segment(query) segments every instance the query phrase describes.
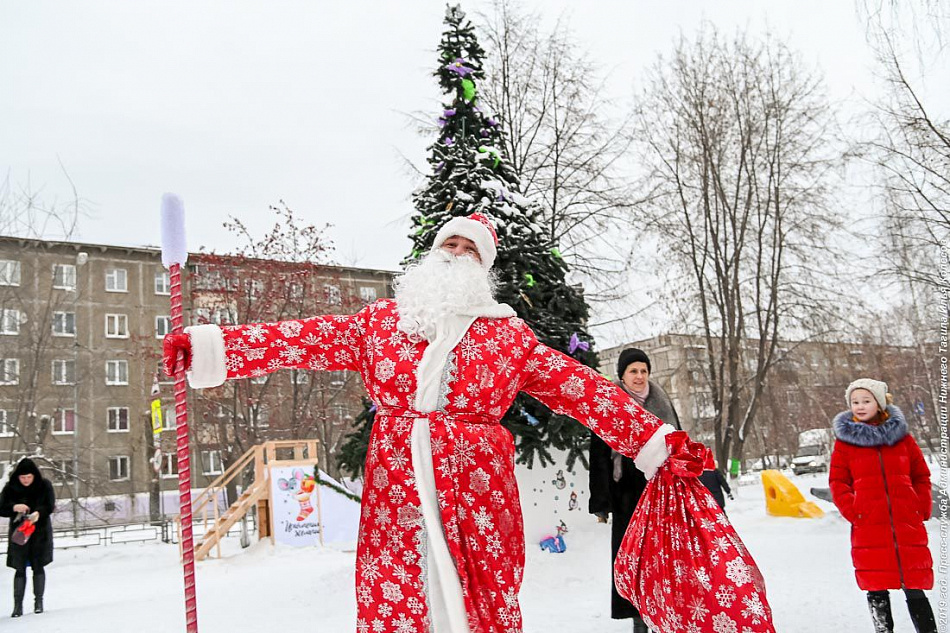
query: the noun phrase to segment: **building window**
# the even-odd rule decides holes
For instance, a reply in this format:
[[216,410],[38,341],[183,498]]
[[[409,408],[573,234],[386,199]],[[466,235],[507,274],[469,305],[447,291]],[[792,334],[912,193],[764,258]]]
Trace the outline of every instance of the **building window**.
[[331,305],[341,305],[342,301],[341,290],[339,286],[334,284],[325,284],[324,287],[326,304]]
[[174,404],[163,408],[162,423],[162,431],[175,431],[177,427],[177,419]]
[[129,467],[130,459],[128,456],[114,456],[109,458],[109,476],[111,481],[119,481],[128,480],[130,471]]
[[106,331],[105,333],[107,338],[128,338],[129,336],[127,315],[123,314],[105,314],[106,326]]
[[223,465],[220,450],[205,450],[200,452],[200,458],[202,469],[202,473],[205,475],[219,475],[223,473]]
[[11,412],[7,410],[0,410],[0,437],[12,437],[14,434],[14,424],[13,424]]
[[164,453],[162,456],[162,465],[161,474],[163,478],[173,478],[178,476],[178,466],[177,455],[174,453]]
[[72,290],[76,289],[76,269],[75,265],[69,264],[53,264],[53,287],[57,289]]
[[0,334],[5,335],[15,335],[19,334],[20,326],[20,311],[13,309],[3,309],[0,312]]
[[74,312],[54,312],[52,322],[53,336],[76,336],[76,321]]
[[304,285],[300,283],[291,283],[289,286],[289,295],[290,299],[297,300],[302,299],[304,295]]
[[76,370],[75,360],[67,359],[57,359],[52,361],[52,384],[57,385],[74,385],[76,381],[75,369]]
[[128,385],[128,361],[124,360],[111,360],[106,362],[106,385]]
[[56,435],[74,434],[75,430],[76,415],[74,409],[61,409],[53,416],[52,429],[52,433]]
[[2,359],[2,363],[0,363],[0,385],[19,385],[19,359]]
[[251,384],[260,385],[266,384],[268,380],[269,376],[267,373],[261,373],[263,374],[251,376],[249,380]]
[[5,286],[20,286],[20,261],[4,260],[0,260],[0,285]]
[[712,417],[716,414],[712,398],[712,394],[708,392],[693,392],[693,419],[703,419]]
[[248,298],[252,300],[260,298],[264,294],[265,286],[263,281],[259,280],[248,280],[245,284],[246,291]]
[[162,338],[171,332],[172,325],[170,316],[155,316],[155,326],[156,338]]
[[129,409],[126,407],[110,407],[107,409],[108,419],[108,432],[129,432]]
[[363,286],[359,288],[360,297],[362,301],[366,303],[370,303],[374,302],[377,298],[377,291],[375,287],[369,286]]
[[214,317],[214,323],[218,325],[233,325],[236,321],[236,315],[232,314],[232,310],[229,308],[219,308],[215,310]]
[[61,485],[68,485],[75,479],[75,470],[73,460],[58,460],[54,459],[50,461],[49,471],[51,469],[51,478],[54,483]]
[[211,323],[211,310],[208,308],[194,308],[192,314],[191,325],[201,325]]
[[343,425],[347,420],[347,408],[345,404],[338,403],[331,406],[331,422],[336,425]]
[[170,276],[169,272],[162,270],[155,272],[154,283],[154,293],[157,295],[170,295]]
[[346,372],[341,370],[336,371],[329,371],[329,383],[332,388],[337,388],[341,387],[345,384],[346,378]]
[[126,269],[116,268],[106,269],[106,292],[128,292],[127,273]]
[[265,407],[259,407],[251,408],[250,412],[251,418],[251,422],[253,427],[260,430],[269,428],[269,410]]

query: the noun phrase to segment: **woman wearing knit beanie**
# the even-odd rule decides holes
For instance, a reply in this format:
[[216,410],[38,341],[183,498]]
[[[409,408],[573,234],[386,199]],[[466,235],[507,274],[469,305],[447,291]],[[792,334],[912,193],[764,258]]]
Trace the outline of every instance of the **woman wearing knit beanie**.
[[876,633],[893,632],[893,622],[888,589],[904,589],[909,611],[918,633],[936,633],[937,629],[932,608],[923,590],[933,588],[933,565],[924,522],[930,517],[932,505],[930,471],[916,442],[910,434],[902,412],[890,402],[886,384],[877,380],[860,379],[851,383],[846,391],[846,401],[851,409],[836,416],[833,423],[836,440],[831,458],[829,477],[833,500],[843,517],[851,523],[852,559],[859,588],[866,591]]
[[[634,461],[611,450],[607,444],[595,434],[591,434],[589,481],[590,485],[589,512],[605,522],[610,512],[614,514],[612,526],[612,561],[616,558],[627,527],[645,488],[647,481],[643,473],[635,467]],[[651,362],[647,354],[639,348],[627,348],[621,352],[617,365],[618,385],[642,407],[662,420],[680,429],[678,417],[669,397],[658,384],[650,380]],[[612,580],[611,601],[611,618],[616,619],[632,619],[634,633],[645,633],[648,629],[636,608],[619,594]]]

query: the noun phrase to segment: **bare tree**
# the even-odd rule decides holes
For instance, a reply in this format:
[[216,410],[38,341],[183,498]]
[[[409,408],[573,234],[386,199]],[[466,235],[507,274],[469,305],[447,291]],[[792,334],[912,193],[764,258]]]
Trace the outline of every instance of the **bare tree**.
[[648,171],[642,184],[649,225],[662,247],[656,261],[661,262],[675,279],[666,296],[687,324],[705,337],[704,368],[714,410],[713,423],[717,458],[741,457],[743,445],[756,419],[768,373],[776,362],[779,337],[796,338],[827,329],[830,306],[828,287],[822,283],[830,258],[825,255],[837,220],[828,195],[841,155],[835,151],[835,120],[818,74],[805,68],[788,47],[771,39],[756,43],[741,32],[728,41],[707,23],[693,42],[681,38],[669,60],[660,59],[650,74],[637,109],[637,144],[639,156]]
[[[873,104],[869,137],[863,141],[864,155],[876,169],[883,203],[883,272],[904,284],[921,286],[910,293],[918,294],[926,288],[938,291],[950,290],[946,275],[940,274],[940,265],[950,241],[950,119],[942,115],[940,104],[927,102],[925,88],[931,56],[936,63],[934,67],[943,70],[949,53],[943,44],[944,33],[950,26],[950,11],[934,2],[909,2],[904,23],[894,7],[880,0],[875,3],[868,1],[876,9],[867,8],[868,39],[877,59],[879,72],[884,85],[884,95]],[[931,50],[924,49],[926,39],[918,36],[923,31],[930,34]],[[909,47],[914,47],[916,56],[906,52]]]
[[487,78],[482,90],[482,102],[501,120],[505,134],[504,152],[521,181],[523,194],[541,207],[541,228],[552,244],[559,244],[573,271],[583,274],[589,300],[608,298],[623,277],[604,273],[622,271],[629,256],[627,240],[618,239],[632,210],[628,189],[621,165],[629,147],[628,118],[610,119],[611,103],[605,94],[604,82],[597,67],[575,44],[564,20],[559,20],[549,32],[539,31],[540,15],[527,12],[514,0],[496,0],[491,13],[480,16],[487,53],[485,67]]
[[[328,264],[333,248],[324,228],[305,224],[285,204],[272,208],[277,216],[275,226],[262,238],[257,238],[236,218],[224,226],[238,236],[240,245],[236,253],[227,255],[200,254],[192,258],[192,323],[268,322],[304,318],[316,314],[352,312],[362,304],[356,288],[338,269]],[[206,390],[201,393],[195,439],[203,450],[222,450],[223,465],[229,465],[255,444],[265,440],[315,438],[320,440],[321,466],[335,475],[336,463],[332,458],[350,425],[349,410],[357,406],[348,401],[359,378],[351,372],[314,372],[291,370],[238,381],[229,381],[219,388]]]
[[947,296],[950,291],[950,143],[950,121],[944,104],[927,88],[944,81],[949,52],[946,37],[950,30],[950,8],[944,3],[928,0],[862,0],[858,5],[858,15],[865,23],[867,40],[877,60],[878,73],[885,90],[871,105],[867,135],[858,143],[874,171],[883,213],[878,217],[879,247],[869,270],[898,289],[891,295],[899,300],[885,315],[861,319],[861,329],[875,334],[878,340],[896,340],[915,349],[920,363],[897,376],[902,379],[912,376],[912,385],[906,390],[911,396],[913,409],[907,420],[920,425],[915,434],[935,452],[933,439],[939,428],[939,359],[938,324],[950,318]]
[[[87,278],[80,273],[85,256],[67,244],[77,236],[80,221],[87,213],[86,206],[63,168],[71,195],[66,202],[51,201],[28,181],[18,183],[8,173],[0,185],[0,232],[3,236],[0,273],[0,383],[7,385],[2,396],[3,435],[10,436],[1,461],[11,466],[24,456],[34,457],[59,483],[67,484],[61,490],[71,496],[74,522],[78,516],[80,483],[85,492],[95,494],[102,483],[80,468],[75,442],[79,419],[79,387],[91,362],[91,351],[79,345],[76,330],[76,306],[88,291]],[[67,448],[60,442],[50,449],[50,434],[58,431],[66,435],[73,433],[73,448]],[[50,266],[46,249],[55,249],[66,255],[53,256],[62,264]]]
[[87,215],[86,203],[80,196],[66,169],[60,164],[61,171],[70,192],[70,198],[64,202],[48,199],[41,188],[34,188],[28,176],[25,183],[11,179],[11,172],[7,173],[0,185],[0,235],[39,239],[59,239],[68,241],[77,237],[80,219]]

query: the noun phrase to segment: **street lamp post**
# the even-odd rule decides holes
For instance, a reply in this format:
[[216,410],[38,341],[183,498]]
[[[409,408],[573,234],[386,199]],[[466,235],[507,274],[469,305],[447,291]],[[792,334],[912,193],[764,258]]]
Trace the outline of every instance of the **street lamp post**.
[[79,272],[89,258],[86,252],[79,252],[76,257],[76,273],[74,283],[74,290],[75,294],[73,303],[74,313],[73,378],[74,393],[73,422],[73,442],[72,475],[73,479],[72,508],[74,535],[78,535],[79,489],[79,407],[80,403],[79,380],[79,347],[78,308],[80,291],[79,290]]

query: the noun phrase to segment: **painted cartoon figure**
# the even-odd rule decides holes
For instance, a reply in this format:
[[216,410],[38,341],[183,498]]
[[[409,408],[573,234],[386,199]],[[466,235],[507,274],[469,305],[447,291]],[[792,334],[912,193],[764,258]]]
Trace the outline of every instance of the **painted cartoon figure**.
[[566,550],[566,546],[563,535],[569,531],[562,519],[556,529],[556,536],[551,536],[547,537],[540,542],[541,549],[553,553],[562,553]]
[[294,469],[292,477],[288,479],[280,478],[278,481],[278,486],[280,490],[289,492],[293,495],[300,505],[300,510],[296,519],[297,523],[303,521],[313,512],[313,508],[310,502],[310,498],[315,487],[316,483],[313,475],[306,475],[302,469]]
[[552,482],[557,489],[561,490],[566,487],[566,481],[562,470],[558,470],[556,477]]
[[315,510],[310,502],[311,495],[315,488],[316,484],[315,479],[311,476],[307,476],[300,482],[300,490],[296,493],[296,498],[300,504],[300,511],[296,519],[297,523],[304,520]]
[[578,500],[576,492],[572,491],[570,496],[569,503],[569,511],[572,511],[578,508]]

